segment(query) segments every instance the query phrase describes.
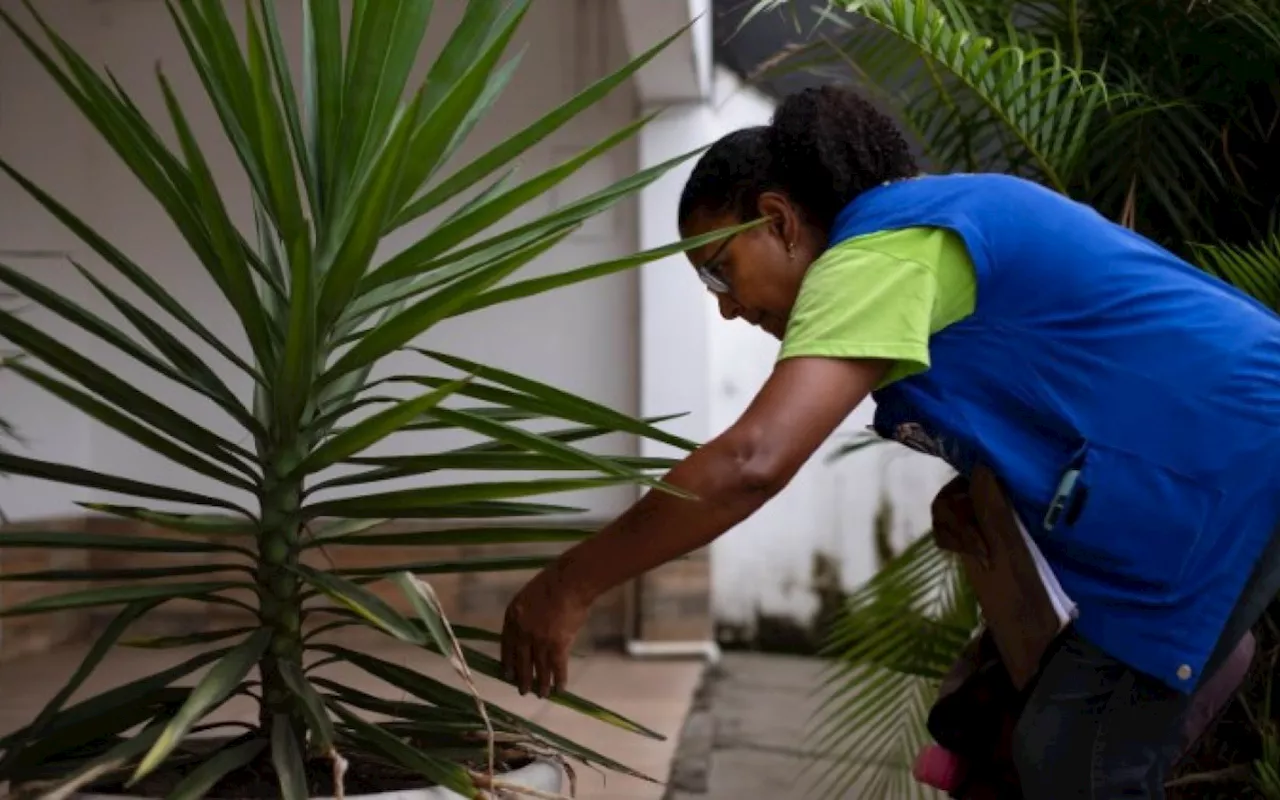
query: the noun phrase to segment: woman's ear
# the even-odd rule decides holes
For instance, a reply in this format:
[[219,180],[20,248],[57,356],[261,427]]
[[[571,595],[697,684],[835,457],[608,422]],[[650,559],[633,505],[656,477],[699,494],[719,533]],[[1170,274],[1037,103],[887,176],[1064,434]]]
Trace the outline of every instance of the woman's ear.
[[770,227],[774,233],[786,247],[794,247],[800,235],[801,221],[796,210],[789,200],[783,194],[776,192],[765,192],[760,195],[758,202],[758,208],[760,216],[770,218]]

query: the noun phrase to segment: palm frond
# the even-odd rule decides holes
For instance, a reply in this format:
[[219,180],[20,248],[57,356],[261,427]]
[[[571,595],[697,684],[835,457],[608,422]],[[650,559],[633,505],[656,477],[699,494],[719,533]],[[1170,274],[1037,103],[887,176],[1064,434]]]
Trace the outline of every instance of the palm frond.
[[[888,94],[923,144],[933,163],[949,169],[1009,171],[1027,175],[1065,193],[1080,163],[1096,113],[1112,103],[1139,101],[1109,83],[1102,72],[1077,68],[1057,50],[1022,30],[1016,40],[1002,40],[975,27],[975,17],[963,4],[928,0],[835,0],[824,15],[831,31],[823,39],[830,49],[823,60],[843,62],[853,69],[861,82]],[[793,57],[782,61],[788,69],[813,65],[814,59],[794,63]]]
[[1201,244],[1193,246],[1193,251],[1200,266],[1207,271],[1232,284],[1274,310],[1280,311],[1280,226],[1265,239],[1252,244],[1238,246]]
[[931,534],[918,539],[853,594],[832,627],[824,652],[834,661],[820,691],[824,701],[807,735],[825,768],[819,779],[831,795],[856,791],[859,797],[890,798],[930,795],[912,781],[910,771],[916,755],[929,738],[925,723],[941,680],[977,629],[979,618],[976,600],[959,570],[955,558],[935,547]]

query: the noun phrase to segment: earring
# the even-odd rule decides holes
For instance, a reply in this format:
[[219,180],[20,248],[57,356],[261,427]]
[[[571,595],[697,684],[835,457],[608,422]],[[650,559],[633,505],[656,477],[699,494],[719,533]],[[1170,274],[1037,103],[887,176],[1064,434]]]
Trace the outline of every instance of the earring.
[[794,242],[788,242],[787,247],[788,256],[790,259],[794,259]]

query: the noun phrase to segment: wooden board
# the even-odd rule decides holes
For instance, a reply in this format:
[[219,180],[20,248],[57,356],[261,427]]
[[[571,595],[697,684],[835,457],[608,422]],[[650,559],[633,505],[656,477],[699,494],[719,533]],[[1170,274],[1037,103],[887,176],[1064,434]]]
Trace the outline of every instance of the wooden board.
[[1043,656],[1059,633],[1059,620],[1050,597],[1041,580],[1033,558],[1018,528],[1013,509],[994,473],[980,465],[968,481],[959,477],[940,492],[933,505],[934,535],[939,547],[958,554],[967,577],[975,592],[987,627],[1016,688],[1021,690],[1030,683],[1039,670]]

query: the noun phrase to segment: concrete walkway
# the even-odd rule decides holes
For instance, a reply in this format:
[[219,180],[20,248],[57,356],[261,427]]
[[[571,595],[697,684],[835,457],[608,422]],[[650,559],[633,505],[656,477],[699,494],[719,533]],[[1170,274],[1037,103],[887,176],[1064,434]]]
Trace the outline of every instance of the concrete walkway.
[[[758,654],[730,653],[716,666],[709,670],[698,692],[677,749],[666,800],[741,800],[748,797],[766,800],[861,798],[869,795],[866,781],[840,795],[832,792],[820,778],[830,764],[816,759],[804,747],[820,698],[816,693],[824,676],[824,662],[813,659]],[[908,796],[914,798],[941,797],[913,785]]]

